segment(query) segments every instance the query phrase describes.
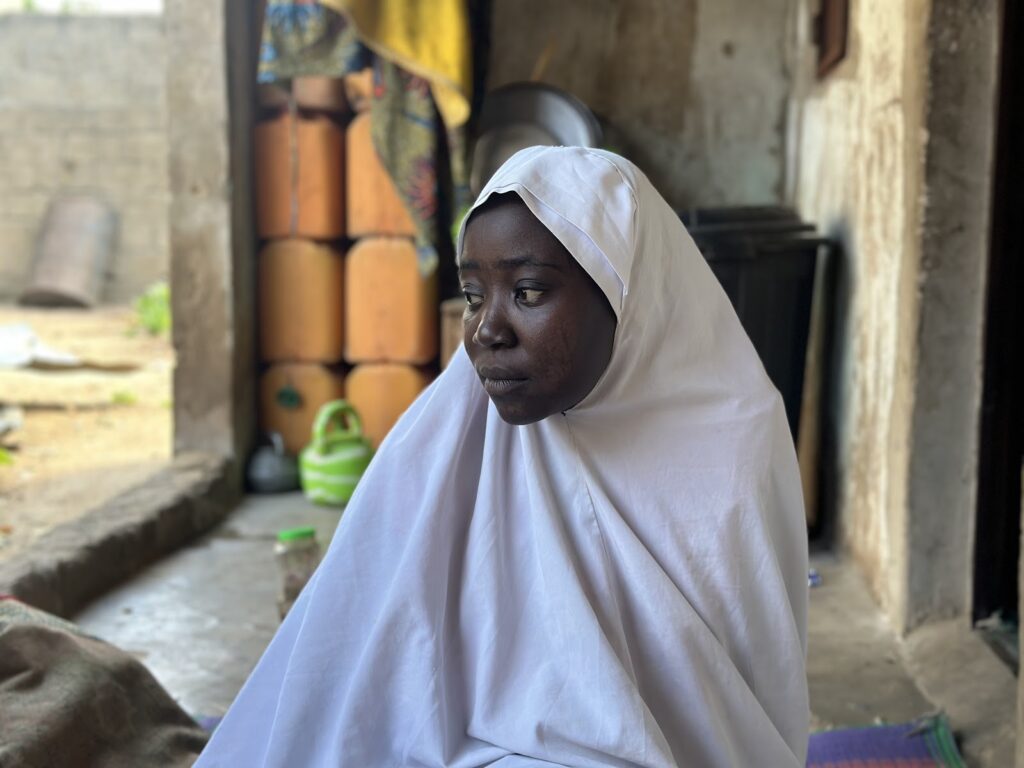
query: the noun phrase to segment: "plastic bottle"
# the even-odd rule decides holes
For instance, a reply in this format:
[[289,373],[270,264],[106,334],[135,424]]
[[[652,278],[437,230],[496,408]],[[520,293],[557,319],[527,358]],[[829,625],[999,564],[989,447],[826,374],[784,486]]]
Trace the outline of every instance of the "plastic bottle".
[[278,603],[279,616],[283,619],[316,569],[320,561],[321,554],[314,527],[302,527],[279,531],[275,546],[275,554],[282,580]]

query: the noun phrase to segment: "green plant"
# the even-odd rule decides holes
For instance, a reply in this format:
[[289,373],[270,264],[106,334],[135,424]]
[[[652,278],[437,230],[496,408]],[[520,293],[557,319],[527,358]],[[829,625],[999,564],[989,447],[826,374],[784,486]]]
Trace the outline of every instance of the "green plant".
[[160,282],[152,285],[135,301],[135,320],[133,331],[143,330],[153,336],[163,335],[169,332],[171,326],[170,289],[166,282]]
[[5,447],[0,446],[0,466],[8,466],[13,464],[14,462],[13,456],[11,454]]
[[133,405],[137,402],[137,398],[134,393],[127,391],[115,391],[111,397],[111,402],[115,405],[128,406]]
[[32,13],[38,11],[38,6],[36,0],[22,0],[22,11],[28,13]]

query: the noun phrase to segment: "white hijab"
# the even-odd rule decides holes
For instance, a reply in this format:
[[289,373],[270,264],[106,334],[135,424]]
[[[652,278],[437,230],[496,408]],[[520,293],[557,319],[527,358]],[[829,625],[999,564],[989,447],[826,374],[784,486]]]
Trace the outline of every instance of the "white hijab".
[[607,296],[619,319],[612,358],[596,388],[572,410],[525,427],[505,424],[491,405],[463,349],[393,428],[361,482],[322,565],[282,626],[196,765],[217,766],[572,766],[803,767],[806,757],[808,706],[805,673],[807,550],[798,468],[782,405],[727,298],[677,217],[638,169],[612,153],[578,148],[531,148],[511,157],[481,193],[477,205],[494,193],[515,192],[578,260]]

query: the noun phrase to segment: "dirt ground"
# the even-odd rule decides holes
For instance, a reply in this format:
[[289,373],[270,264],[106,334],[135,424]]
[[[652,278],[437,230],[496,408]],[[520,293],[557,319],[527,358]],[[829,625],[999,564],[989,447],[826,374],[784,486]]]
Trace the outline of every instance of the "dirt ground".
[[0,304],[0,325],[28,324],[46,345],[103,366],[132,367],[126,372],[87,370],[66,371],[0,370],[0,409],[13,407],[21,412],[22,425],[0,439],[13,461],[0,466],[0,559],[19,551],[50,528],[87,511],[140,482],[170,459],[172,450],[172,396],[173,352],[170,340],[132,332],[134,313],[129,307],[104,307],[86,311],[29,309]]

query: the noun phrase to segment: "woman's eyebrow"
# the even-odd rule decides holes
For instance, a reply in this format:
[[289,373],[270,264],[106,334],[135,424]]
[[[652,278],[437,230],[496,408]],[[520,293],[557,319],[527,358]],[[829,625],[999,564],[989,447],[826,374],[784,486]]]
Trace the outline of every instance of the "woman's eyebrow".
[[[530,256],[522,256],[497,260],[495,266],[500,269],[509,270],[525,267],[533,267],[554,269],[560,271],[564,271],[564,267],[556,263],[542,261]],[[466,261],[462,261],[459,266],[459,271],[476,270],[480,270],[480,264],[475,261],[470,260]]]

